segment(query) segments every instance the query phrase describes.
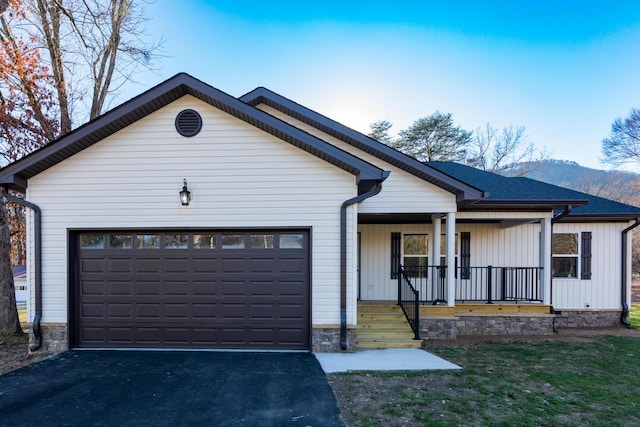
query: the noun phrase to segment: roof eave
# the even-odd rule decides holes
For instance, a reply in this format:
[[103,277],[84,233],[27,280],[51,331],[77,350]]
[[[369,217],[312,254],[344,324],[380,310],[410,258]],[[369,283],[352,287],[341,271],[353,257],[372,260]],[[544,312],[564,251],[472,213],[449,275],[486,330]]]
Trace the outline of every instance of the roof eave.
[[509,210],[516,207],[519,210],[527,209],[536,211],[537,210],[550,210],[564,208],[569,205],[575,208],[576,207],[588,205],[588,200],[524,200],[520,199],[514,200],[485,200],[464,206],[463,210],[495,210],[500,209]]
[[26,187],[26,180],[80,151],[105,138],[185,95],[191,95],[205,102],[326,161],[356,176],[356,181],[381,181],[385,179],[385,172],[376,166],[331,145],[262,111],[251,106],[185,73],[180,73],[58,139],[0,170],[0,184],[19,185]]
[[259,87],[239,98],[242,101],[252,106],[264,104],[307,124],[342,141],[416,176],[449,192],[456,195],[456,201],[460,203],[481,200],[486,196],[483,191],[450,176],[394,149],[370,138],[331,119],[292,101],[263,87]]

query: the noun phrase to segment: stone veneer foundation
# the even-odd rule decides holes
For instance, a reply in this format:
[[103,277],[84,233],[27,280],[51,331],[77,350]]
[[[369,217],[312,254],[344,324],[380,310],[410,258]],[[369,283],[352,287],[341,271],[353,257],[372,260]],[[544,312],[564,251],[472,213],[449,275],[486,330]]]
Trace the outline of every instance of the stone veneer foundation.
[[[312,329],[312,352],[340,352],[344,351],[340,347],[340,327],[318,327]],[[356,329],[349,327],[347,331],[347,352],[356,352]]]
[[[42,336],[42,347],[36,351],[54,354],[64,352],[69,349],[68,329],[66,324],[45,323],[40,325],[40,328]],[[33,335],[32,326],[29,324],[29,339],[30,347],[35,343],[35,339]]]
[[424,317],[420,320],[421,329],[421,339],[426,340],[452,340],[462,336],[468,336],[545,335],[552,334],[554,329],[567,328],[609,327],[620,325],[621,310],[603,311],[563,310],[553,315],[479,315],[434,316]]
[[[42,347],[36,351],[54,354],[63,352],[69,350],[68,331],[67,324],[41,324],[42,342]],[[313,328],[312,333],[312,352],[341,352],[340,343],[340,327],[324,327],[322,328]],[[347,352],[356,352],[356,330],[350,327],[347,332],[348,346]],[[29,336],[30,345],[34,344],[35,342],[31,325],[27,325],[30,329]]]

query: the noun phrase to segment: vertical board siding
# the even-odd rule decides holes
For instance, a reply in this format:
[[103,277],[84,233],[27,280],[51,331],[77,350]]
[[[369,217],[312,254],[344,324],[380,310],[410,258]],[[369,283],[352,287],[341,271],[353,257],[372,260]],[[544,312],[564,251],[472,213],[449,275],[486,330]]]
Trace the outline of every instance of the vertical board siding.
[[[621,232],[628,224],[622,223],[554,224],[554,233],[579,233],[586,231],[592,232],[592,276],[591,280],[553,278],[553,306],[557,309],[621,309]],[[455,233],[470,232],[470,267],[485,267],[489,265],[500,267],[540,267],[540,224],[527,224],[503,229],[499,224],[458,224]],[[362,300],[395,300],[397,293],[397,281],[391,278],[391,234],[395,232],[406,233],[429,233],[430,254],[433,241],[431,224],[396,225],[392,224],[374,225],[367,224],[359,226],[362,241],[361,290]]]
[[[237,228],[311,227],[312,257],[312,324],[339,324],[339,215],[341,202],[356,195],[355,177],[320,159],[251,126],[192,97],[185,96],[29,180],[28,199],[43,209],[43,262],[44,322],[67,322],[67,235],[69,229],[128,228]],[[174,122],[176,114],[187,107],[199,111],[203,119],[203,129],[196,137],[184,138],[175,131]],[[183,178],[187,179],[193,202],[187,207],[180,206],[178,194],[182,187]],[[348,233],[355,233],[353,207],[348,216]],[[353,241],[349,240],[348,265],[353,265]],[[353,288],[354,268],[349,268],[349,286]]]
[[559,309],[578,309],[582,310],[593,309],[621,309],[622,266],[621,261],[622,253],[621,232],[629,225],[625,223],[589,223],[567,224],[560,223],[554,225],[553,233],[574,233],[591,232],[591,279],[585,280],[579,278],[573,279],[553,278],[553,306]]
[[[530,224],[508,228],[501,228],[499,224],[457,224],[456,231],[459,240],[461,232],[470,232],[470,267],[493,265],[497,267],[539,267],[539,224]],[[429,235],[429,253],[433,254],[432,224],[413,224],[401,225],[391,224],[371,225],[359,225],[362,242],[361,290],[362,300],[395,300],[397,296],[397,280],[391,279],[391,233],[398,232],[403,234],[410,233],[425,233]],[[432,256],[428,264],[433,265]],[[439,240],[434,241],[439,245]],[[460,252],[460,244],[457,251]]]
[[383,169],[391,172],[389,178],[384,182],[382,192],[375,197],[365,200],[359,207],[359,213],[430,213],[455,212],[457,208],[454,195],[406,172],[319,130],[268,106],[261,104],[258,108],[333,145]]

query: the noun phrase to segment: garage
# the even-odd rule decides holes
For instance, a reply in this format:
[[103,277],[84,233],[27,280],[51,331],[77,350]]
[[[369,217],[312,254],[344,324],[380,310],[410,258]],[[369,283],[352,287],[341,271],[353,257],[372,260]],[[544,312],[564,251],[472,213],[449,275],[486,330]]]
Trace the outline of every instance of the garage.
[[75,289],[71,317],[74,327],[73,347],[88,348],[196,348],[229,349],[306,350],[310,348],[310,301],[309,230],[204,230],[136,231],[76,231],[69,237],[78,244],[70,259],[77,261],[71,267]]

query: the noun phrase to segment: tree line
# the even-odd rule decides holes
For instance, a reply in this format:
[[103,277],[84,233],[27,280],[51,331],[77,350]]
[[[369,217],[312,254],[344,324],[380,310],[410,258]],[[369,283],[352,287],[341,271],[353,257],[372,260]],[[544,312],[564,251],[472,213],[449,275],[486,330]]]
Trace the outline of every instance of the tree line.
[[524,126],[509,126],[498,130],[488,123],[472,132],[455,125],[452,114],[437,111],[429,116],[418,119],[409,127],[398,132],[398,137],[391,137],[390,130],[393,124],[386,120],[377,121],[371,124],[368,136],[398,150],[423,162],[434,161],[449,161],[460,162],[492,173],[506,173],[510,171],[522,175],[529,170],[522,165],[534,165],[548,157],[545,149],[538,150],[526,134]]

